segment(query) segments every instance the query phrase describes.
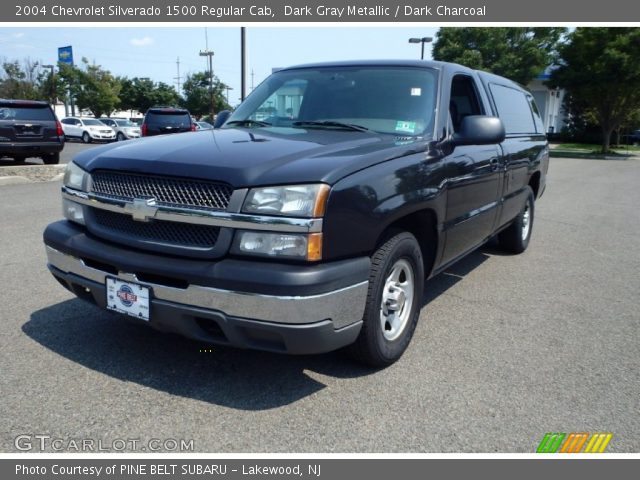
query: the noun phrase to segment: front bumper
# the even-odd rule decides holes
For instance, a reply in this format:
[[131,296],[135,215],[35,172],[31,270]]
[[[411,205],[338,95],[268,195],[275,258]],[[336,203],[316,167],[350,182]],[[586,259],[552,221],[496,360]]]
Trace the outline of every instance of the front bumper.
[[[109,277],[145,285],[151,288],[150,321],[144,322],[157,329],[174,332],[205,342],[295,354],[328,352],[352,343],[359,333],[367,294],[369,259],[365,257],[332,264],[308,266],[269,264],[251,261],[223,260],[216,262],[168,257],[127,250],[91,237],[69,222],[56,222],[48,227],[44,234],[49,268],[59,282],[79,297],[106,309],[105,281]],[[185,281],[184,273],[192,272],[191,281]],[[224,280],[234,288],[220,288]],[[61,235],[67,235],[62,242]]]

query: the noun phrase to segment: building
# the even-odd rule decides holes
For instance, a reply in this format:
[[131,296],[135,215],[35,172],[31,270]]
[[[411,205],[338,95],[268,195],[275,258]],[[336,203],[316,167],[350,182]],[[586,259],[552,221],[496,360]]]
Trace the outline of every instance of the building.
[[550,79],[551,72],[549,67],[543,73],[539,75],[531,82],[526,86],[532,94],[539,109],[546,133],[559,133],[566,124],[566,116],[562,107],[565,94],[564,89],[550,89],[544,82]]

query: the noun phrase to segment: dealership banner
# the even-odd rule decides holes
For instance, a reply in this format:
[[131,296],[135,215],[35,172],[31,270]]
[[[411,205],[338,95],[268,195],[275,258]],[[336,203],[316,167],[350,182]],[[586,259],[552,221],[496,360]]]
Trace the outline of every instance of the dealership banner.
[[221,477],[231,480],[251,478],[304,479],[349,479],[386,480],[393,478],[412,480],[459,478],[464,479],[487,478],[499,479],[506,478],[578,478],[582,480],[608,478],[635,478],[640,467],[640,459],[625,459],[621,460],[605,459],[562,460],[542,459],[382,459],[248,459],[244,460],[204,459],[178,460],[174,459],[156,459],[140,460],[108,458],[102,459],[47,459],[37,460],[28,459],[20,460],[0,459],[0,477],[4,480],[31,479],[94,479],[125,480],[141,478],[180,478],[185,480]]
[[170,22],[245,23],[287,22],[324,23],[347,22],[429,22],[438,24],[456,22],[460,23],[495,22],[553,22],[557,23],[578,22],[624,23],[640,21],[640,2],[631,2],[627,0],[611,0],[604,2],[593,0],[570,1],[544,0],[528,1],[494,0],[280,0],[137,0],[133,3],[129,0],[14,0],[0,3],[0,22]]

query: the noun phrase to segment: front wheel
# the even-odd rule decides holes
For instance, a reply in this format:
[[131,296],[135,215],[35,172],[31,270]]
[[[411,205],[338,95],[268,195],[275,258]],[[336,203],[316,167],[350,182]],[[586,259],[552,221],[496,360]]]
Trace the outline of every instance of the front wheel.
[[84,132],[82,135],[82,142],[86,144],[86,143],[90,143],[92,139],[91,138],[88,132]]
[[121,132],[118,132],[116,139],[118,142],[122,141],[126,140],[126,139],[125,135]]
[[407,348],[416,327],[420,310],[424,281],[424,267],[420,246],[414,236],[406,231],[393,236],[377,249],[372,258],[368,292],[363,320],[363,326],[357,339],[350,349],[355,358],[373,367],[382,367],[390,365],[399,359]]
[[517,254],[524,252],[527,248],[531,237],[534,217],[534,212],[535,206],[533,190],[527,185],[527,198],[524,206],[520,213],[514,220],[512,224],[498,235],[498,239],[500,246],[505,250]]

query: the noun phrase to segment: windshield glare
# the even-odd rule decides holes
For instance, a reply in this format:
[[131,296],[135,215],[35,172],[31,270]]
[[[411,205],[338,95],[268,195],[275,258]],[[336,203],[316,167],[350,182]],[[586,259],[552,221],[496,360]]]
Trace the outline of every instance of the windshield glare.
[[105,124],[98,120],[90,119],[83,119],[83,121],[84,125],[93,126],[105,126]]
[[128,120],[115,120],[115,123],[120,127],[130,127],[135,125],[130,121]]
[[[262,122],[274,127],[314,128],[297,122],[337,122],[358,125],[376,132],[400,135],[432,135],[437,84],[437,70],[426,68],[396,67],[332,67],[328,68],[314,68],[277,72],[264,81],[231,116],[227,123],[247,121]],[[253,128],[259,124],[246,125]]]

